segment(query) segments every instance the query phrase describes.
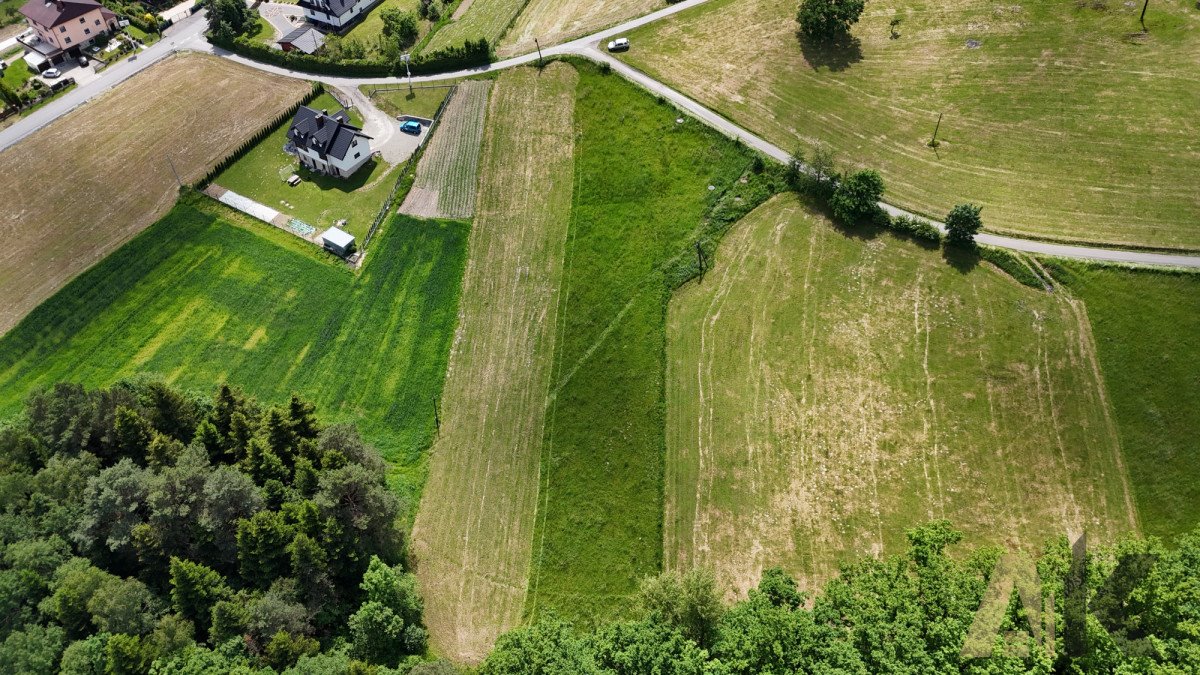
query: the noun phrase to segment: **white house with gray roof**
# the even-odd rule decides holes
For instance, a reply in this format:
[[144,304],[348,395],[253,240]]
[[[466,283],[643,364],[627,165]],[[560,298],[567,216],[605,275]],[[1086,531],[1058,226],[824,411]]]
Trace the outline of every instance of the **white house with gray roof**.
[[329,27],[335,31],[339,31],[359,19],[371,10],[381,0],[299,0],[297,4],[303,9],[306,20],[312,23]]
[[372,153],[369,143],[370,137],[364,134],[360,128],[351,124],[349,114],[343,109],[331,115],[327,111],[301,106],[297,111],[288,130],[285,151],[297,156],[302,166],[316,173],[340,177],[349,177],[370,160]]

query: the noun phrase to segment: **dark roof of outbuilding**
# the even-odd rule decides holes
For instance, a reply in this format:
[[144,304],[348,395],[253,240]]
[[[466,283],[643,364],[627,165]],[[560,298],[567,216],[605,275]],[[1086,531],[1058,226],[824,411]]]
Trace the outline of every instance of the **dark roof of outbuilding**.
[[32,21],[42,26],[51,28],[65,22],[82,16],[102,7],[96,0],[30,0],[18,10]]
[[303,25],[290,32],[277,42],[281,44],[290,44],[295,48],[307,54],[314,54],[324,43],[324,35],[313,27],[309,25]]
[[306,7],[340,17],[346,14],[355,4],[357,0],[299,0],[298,4],[302,7]]
[[287,133],[288,139],[297,146],[339,159],[344,159],[355,138],[370,139],[359,128],[349,123],[349,116],[345,109],[331,115],[302,105],[297,111]]

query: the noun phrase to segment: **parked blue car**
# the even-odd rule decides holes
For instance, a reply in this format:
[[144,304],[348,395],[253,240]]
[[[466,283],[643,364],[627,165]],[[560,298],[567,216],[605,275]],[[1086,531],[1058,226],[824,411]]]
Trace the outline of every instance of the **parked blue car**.
[[421,132],[421,124],[413,119],[402,123],[400,126],[400,131],[414,135],[419,135]]

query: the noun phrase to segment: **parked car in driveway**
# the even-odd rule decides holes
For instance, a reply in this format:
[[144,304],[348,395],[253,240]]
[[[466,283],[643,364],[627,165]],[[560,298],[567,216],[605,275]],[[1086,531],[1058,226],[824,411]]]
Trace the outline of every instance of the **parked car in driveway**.
[[80,56],[77,60],[78,65],[81,67],[87,67],[89,64],[89,59],[85,56]]
[[42,72],[42,77],[48,79],[52,79],[60,77],[62,73],[59,69],[55,68],[50,68]]
[[410,120],[403,122],[400,126],[400,131],[414,135],[419,135],[421,132],[421,124],[414,120]]
[[619,38],[609,42],[607,46],[608,51],[612,52],[625,51],[630,48],[630,41],[626,38]]

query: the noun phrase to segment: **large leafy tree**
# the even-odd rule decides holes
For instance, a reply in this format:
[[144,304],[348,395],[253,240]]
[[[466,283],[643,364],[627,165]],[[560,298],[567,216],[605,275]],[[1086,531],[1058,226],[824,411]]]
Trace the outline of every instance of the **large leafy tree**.
[[954,207],[947,216],[945,223],[947,230],[947,238],[948,242],[962,246],[970,246],[974,244],[975,237],[982,227],[980,213],[983,207],[972,204],[959,204]]
[[862,170],[849,175],[835,187],[829,201],[829,206],[835,219],[849,226],[870,219],[879,211],[878,203],[884,192],[883,178],[875,170]]
[[847,38],[851,27],[859,20],[865,5],[865,0],[803,0],[798,12],[797,17],[803,35],[812,40],[824,42],[836,42]]

